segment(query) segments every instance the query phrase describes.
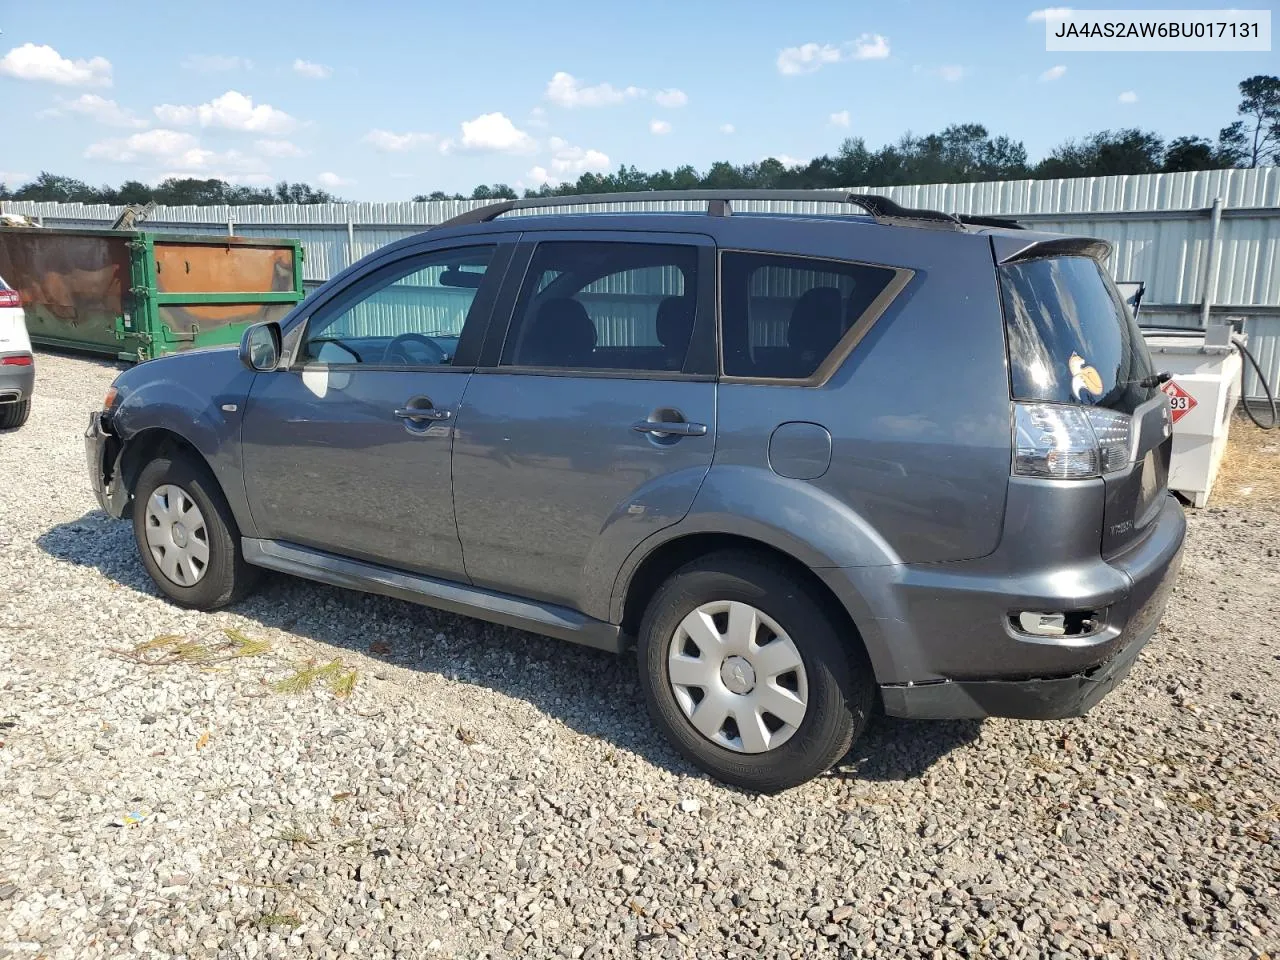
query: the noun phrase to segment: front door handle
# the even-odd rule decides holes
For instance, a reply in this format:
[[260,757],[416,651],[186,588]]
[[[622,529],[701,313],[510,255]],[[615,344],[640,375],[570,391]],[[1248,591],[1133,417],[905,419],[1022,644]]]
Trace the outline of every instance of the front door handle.
[[413,421],[423,420],[430,421],[443,421],[451,419],[452,411],[445,409],[423,408],[404,408],[393,411],[396,417]]
[[678,421],[660,421],[642,420],[633,424],[633,430],[643,433],[662,436],[679,436],[684,437],[705,436],[707,432],[707,426],[701,423]]

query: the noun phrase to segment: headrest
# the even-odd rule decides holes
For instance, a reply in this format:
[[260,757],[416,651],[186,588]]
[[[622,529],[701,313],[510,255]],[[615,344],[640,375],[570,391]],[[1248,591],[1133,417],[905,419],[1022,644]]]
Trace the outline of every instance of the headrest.
[[595,326],[581,303],[568,297],[547,300],[539,309],[532,327],[526,335],[526,362],[541,366],[584,366],[590,364],[596,342],[597,334]]
[[843,319],[842,300],[838,287],[816,287],[804,293],[795,303],[787,329],[787,343],[792,348],[822,358],[829,354],[843,334]]

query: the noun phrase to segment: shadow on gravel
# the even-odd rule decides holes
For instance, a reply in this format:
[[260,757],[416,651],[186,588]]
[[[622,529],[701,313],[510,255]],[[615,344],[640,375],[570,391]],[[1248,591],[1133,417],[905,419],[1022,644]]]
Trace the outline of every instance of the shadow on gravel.
[[[398,666],[430,672],[522,699],[581,734],[604,740],[673,772],[698,775],[657,733],[648,720],[632,655],[621,657],[405,602],[268,573],[255,593],[230,609],[262,624]],[[901,781],[919,777],[948,752],[977,738],[979,722],[909,722],[879,716],[834,772],[835,776],[881,781]],[[75,521],[52,527],[36,543],[53,558],[94,568],[118,584],[150,596],[160,596],[138,559],[130,525],[96,510]]]

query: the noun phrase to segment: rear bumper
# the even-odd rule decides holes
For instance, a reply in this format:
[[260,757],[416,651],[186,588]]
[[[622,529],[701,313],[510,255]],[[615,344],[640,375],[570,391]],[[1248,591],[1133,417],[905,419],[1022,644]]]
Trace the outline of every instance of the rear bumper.
[[[33,363],[26,365],[0,364],[0,402],[13,402],[28,399],[33,394],[35,378],[35,367]],[[0,353],[0,359],[7,356],[30,356],[30,353]]]
[[[921,568],[912,566],[817,572],[838,592],[853,583],[861,597],[873,597],[861,619],[854,613],[873,661],[888,715],[935,719],[998,716],[1045,720],[1084,714],[1123,679],[1160,622],[1180,568],[1186,524],[1180,505],[1169,496],[1147,538],[1123,555],[1105,562],[1098,553],[1094,530],[1088,531],[1095,557],[1053,566],[1054,540],[1034,544],[1040,560],[1023,555],[1017,564],[977,562]],[[1085,636],[1033,637],[1014,629],[1009,616],[1017,610],[1098,611],[1102,626]]]
[[114,518],[123,517],[129,501],[128,491],[124,488],[118,464],[120,443],[104,421],[101,412],[94,412],[91,416],[89,425],[85,433],[85,450],[90,483],[98,503],[105,512]]
[[991,717],[1044,720],[1083,716],[1125,678],[1155,629],[1154,623],[1145,633],[1132,639],[1115,658],[1091,670],[1067,677],[1024,680],[944,680],[919,684],[889,685],[881,688],[886,714],[911,719],[971,719]]

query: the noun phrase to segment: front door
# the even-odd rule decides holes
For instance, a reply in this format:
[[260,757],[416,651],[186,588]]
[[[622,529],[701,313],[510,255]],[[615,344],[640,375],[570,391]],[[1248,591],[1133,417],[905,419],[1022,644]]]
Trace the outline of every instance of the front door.
[[520,250],[517,261],[529,260],[504,339],[496,317],[480,368],[470,382],[454,448],[455,504],[468,573],[475,584],[576,608],[606,618],[613,577],[623,558],[646,536],[684,517],[711,464],[715,441],[714,248],[708,238],[638,234],[572,237],[548,232]]
[[367,561],[453,579],[465,579],[452,502],[450,458],[457,416],[473,364],[465,358],[468,341],[482,336],[508,248],[489,243],[423,251],[377,265],[328,298],[311,314],[291,368],[256,376],[246,407],[243,431],[244,476],[249,503],[261,537],[305,545]]

